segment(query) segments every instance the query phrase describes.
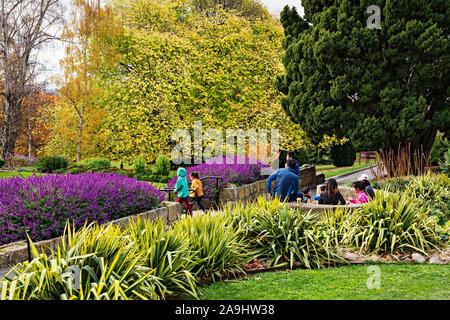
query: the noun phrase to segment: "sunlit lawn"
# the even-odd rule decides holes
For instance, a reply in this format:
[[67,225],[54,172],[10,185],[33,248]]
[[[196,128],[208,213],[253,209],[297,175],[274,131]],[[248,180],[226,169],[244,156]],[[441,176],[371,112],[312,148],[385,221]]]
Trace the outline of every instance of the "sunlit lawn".
[[298,269],[290,271],[261,273],[250,276],[248,280],[234,280],[227,283],[220,282],[201,288],[201,299],[210,300],[222,299],[227,300],[296,300],[325,299],[336,300],[340,299],[347,300],[367,299],[371,300],[382,299],[429,299],[450,300],[450,265],[376,264],[380,269],[380,289],[370,288],[366,284],[369,278],[373,274],[373,270],[368,270],[369,265],[358,265],[339,267],[317,270],[310,270]]
[[[0,178],[8,178],[16,176],[21,176],[25,178],[26,178],[33,175],[35,173],[31,172],[0,172]],[[38,175],[40,174],[38,173],[36,173]]]
[[151,184],[156,187],[156,188],[161,189],[165,188],[167,185],[167,183],[149,182],[151,183],[149,184]]
[[328,178],[344,174],[353,171],[367,167],[376,164],[376,160],[372,160],[368,161],[362,161],[359,164],[356,160],[353,166],[345,167],[337,167],[333,165],[316,165],[316,170],[317,174],[321,174],[321,173],[325,174],[325,178]]

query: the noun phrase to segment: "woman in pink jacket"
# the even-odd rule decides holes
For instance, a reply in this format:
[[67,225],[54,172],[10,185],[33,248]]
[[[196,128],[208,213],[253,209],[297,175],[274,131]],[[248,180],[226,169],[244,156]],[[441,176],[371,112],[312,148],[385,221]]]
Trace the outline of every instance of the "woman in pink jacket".
[[352,198],[347,199],[349,204],[360,204],[367,203],[369,202],[369,198],[365,191],[364,190],[364,186],[362,182],[361,181],[357,181],[353,183],[353,187],[356,195],[356,199]]

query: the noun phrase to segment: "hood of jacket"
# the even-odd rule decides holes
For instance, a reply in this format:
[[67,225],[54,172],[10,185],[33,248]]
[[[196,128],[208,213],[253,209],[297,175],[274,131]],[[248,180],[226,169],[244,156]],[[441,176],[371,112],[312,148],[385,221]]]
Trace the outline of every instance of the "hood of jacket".
[[186,175],[186,169],[184,168],[178,168],[177,172],[177,176],[180,177],[185,177]]

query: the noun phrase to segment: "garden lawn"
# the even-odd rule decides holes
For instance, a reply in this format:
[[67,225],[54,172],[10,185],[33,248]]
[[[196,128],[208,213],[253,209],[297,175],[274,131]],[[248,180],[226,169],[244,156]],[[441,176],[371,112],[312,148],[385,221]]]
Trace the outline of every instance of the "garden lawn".
[[[0,179],[5,178],[9,178],[15,176],[20,176],[20,175],[26,178],[33,175],[34,174],[36,174],[32,172],[0,172]],[[36,173],[37,174],[35,175],[39,175],[39,173]]]
[[166,188],[167,184],[167,183],[152,182],[148,182],[155,187],[160,190]]
[[376,165],[376,160],[372,160],[368,161],[361,161],[360,165],[356,160],[353,166],[345,167],[336,167],[333,165],[316,165],[316,168],[317,174],[321,174],[321,173],[325,174],[326,179],[360,169],[362,169],[372,165]]
[[366,282],[373,273],[369,274],[368,269],[369,265],[358,265],[312,270],[298,269],[279,272],[270,272],[251,275],[248,280],[233,280],[227,283],[217,283],[201,288],[201,299],[210,300],[222,299],[227,300],[308,300],[313,299],[322,300],[326,299],[333,300],[359,300],[420,299],[450,300],[450,265],[377,264],[381,271],[381,278],[380,289],[368,289]]

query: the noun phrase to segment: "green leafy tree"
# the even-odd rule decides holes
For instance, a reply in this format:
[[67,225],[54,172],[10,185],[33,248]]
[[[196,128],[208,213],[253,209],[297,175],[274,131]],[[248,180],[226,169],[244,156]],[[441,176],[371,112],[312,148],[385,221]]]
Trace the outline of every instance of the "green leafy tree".
[[[283,60],[286,72],[276,80],[277,88],[285,95],[282,99],[282,107],[293,121],[301,124],[309,138],[316,141],[326,134],[349,138],[358,150],[373,148],[384,150],[386,154],[391,150],[395,151],[410,144],[412,152],[429,154],[438,129],[448,135],[450,131],[449,85],[450,81],[449,1],[437,0],[388,0],[384,1],[316,0],[303,0],[302,4],[305,10],[305,17],[300,17],[295,8],[285,7],[280,15],[285,34],[283,45],[286,51]],[[381,9],[381,29],[368,29],[368,19],[373,13],[366,13],[369,5],[378,5]]]

